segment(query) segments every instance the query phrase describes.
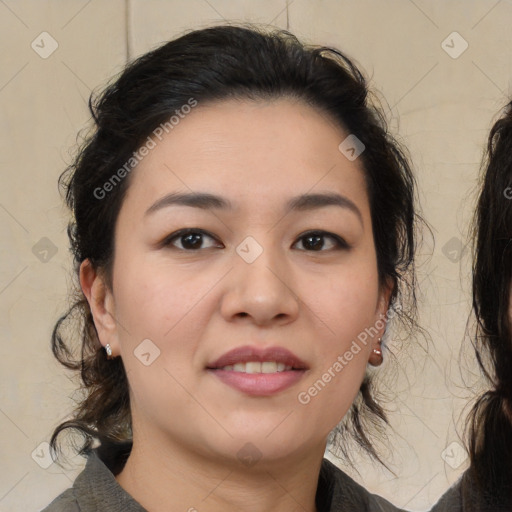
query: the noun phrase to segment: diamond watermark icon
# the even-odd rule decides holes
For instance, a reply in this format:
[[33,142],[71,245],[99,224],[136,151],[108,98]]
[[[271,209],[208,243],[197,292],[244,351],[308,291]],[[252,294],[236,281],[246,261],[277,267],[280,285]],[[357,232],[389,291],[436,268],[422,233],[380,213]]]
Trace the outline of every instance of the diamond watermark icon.
[[52,465],[54,461],[51,456],[50,450],[50,446],[48,442],[41,442],[31,454],[32,459],[42,468],[46,469]]
[[354,134],[350,134],[347,138],[342,141],[338,147],[339,150],[348,160],[353,161],[357,159],[361,155],[365,149],[364,143]]
[[261,451],[252,443],[248,442],[237,452],[237,457],[242,464],[249,467],[253,466],[261,459],[262,455]]
[[467,458],[467,453],[463,447],[457,442],[453,442],[442,452],[441,457],[448,465],[454,469],[458,468],[464,463]]
[[52,55],[57,49],[59,44],[48,32],[44,31],[34,39],[31,44],[32,49],[43,59],[46,59]]
[[145,339],[134,349],[134,354],[145,366],[149,366],[159,357],[161,352],[159,348],[149,339]]
[[466,248],[460,239],[456,237],[452,237],[442,248],[442,252],[448,259],[454,263],[458,263],[461,259],[465,252]]
[[444,51],[453,59],[457,59],[466,51],[469,46],[468,42],[461,36],[462,35],[455,31],[450,34],[442,41],[441,46]]
[[252,263],[262,254],[263,250],[262,246],[251,236],[248,236],[237,246],[236,251],[242,259],[248,263]]
[[32,252],[42,263],[46,263],[52,259],[54,255],[58,252],[58,248],[51,240],[46,237],[42,237],[32,248]]

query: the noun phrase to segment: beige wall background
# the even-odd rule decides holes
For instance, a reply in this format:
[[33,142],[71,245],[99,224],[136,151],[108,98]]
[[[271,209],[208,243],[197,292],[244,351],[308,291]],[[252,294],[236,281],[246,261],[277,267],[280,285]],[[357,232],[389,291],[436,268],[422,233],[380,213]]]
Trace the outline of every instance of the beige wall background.
[[509,98],[512,60],[512,2],[503,0],[107,0],[0,0],[0,175],[0,364],[1,378],[0,401],[0,511],[39,511],[72,482],[84,463],[78,456],[65,471],[49,458],[47,447],[53,429],[72,409],[73,380],[54,360],[50,350],[50,334],[56,319],[66,306],[66,290],[71,277],[66,228],[67,217],[55,183],[70,160],[77,133],[89,120],[86,102],[92,89],[101,85],[130,59],[188,29],[230,21],[260,22],[286,28],[310,43],[335,45],[357,60],[386,100],[385,107],[393,130],[412,153],[419,184],[424,215],[432,227],[436,243],[426,238],[419,268],[421,323],[432,336],[428,344],[413,340],[395,348],[401,369],[390,385],[395,395],[389,406],[392,426],[384,455],[395,475],[362,458],[354,471],[331,454],[327,455],[369,489],[412,511],[427,510],[466,467],[467,459],[460,440],[466,403],[479,386],[479,379],[465,370],[467,390],[459,368],[461,362],[471,370],[474,362],[465,335],[469,304],[470,251],[467,247],[467,227],[472,211],[481,155],[490,126]]

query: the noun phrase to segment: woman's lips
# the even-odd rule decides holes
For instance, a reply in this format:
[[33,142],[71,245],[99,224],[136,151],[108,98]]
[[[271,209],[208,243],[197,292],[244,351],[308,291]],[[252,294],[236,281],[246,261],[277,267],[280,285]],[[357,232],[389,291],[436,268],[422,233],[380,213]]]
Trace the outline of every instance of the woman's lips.
[[282,363],[295,369],[308,369],[308,366],[297,356],[287,349],[280,347],[274,347],[262,348],[254,346],[242,346],[228,351],[216,360],[207,364],[207,368],[212,369],[218,369],[238,363],[257,362],[265,362],[272,361],[278,363]]
[[273,347],[263,348],[252,346],[244,346],[229,351],[213,362],[207,365],[207,371],[229,386],[251,396],[269,396],[289,388],[301,379],[309,368],[303,361],[290,351],[282,347]]
[[232,370],[214,369],[208,369],[208,372],[221,380],[225,384],[246,394],[254,396],[269,396],[282,391],[288,388],[298,382],[302,378],[306,371],[305,369],[299,370],[285,370],[273,373],[246,373]]

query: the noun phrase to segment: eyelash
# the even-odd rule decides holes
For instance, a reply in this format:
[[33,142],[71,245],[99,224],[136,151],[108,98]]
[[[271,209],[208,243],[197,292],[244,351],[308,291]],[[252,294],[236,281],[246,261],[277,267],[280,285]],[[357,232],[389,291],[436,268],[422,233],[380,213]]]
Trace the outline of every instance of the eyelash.
[[[345,240],[337,235],[321,230],[312,230],[301,234],[296,241],[299,241],[312,236],[316,236],[333,240],[336,246],[331,249],[310,250],[302,249],[305,252],[328,252],[334,250],[349,250],[351,247]],[[216,238],[208,232],[198,228],[186,228],[173,233],[164,239],[161,245],[163,247],[168,247],[173,245],[173,241],[184,237],[191,234],[194,234],[208,237],[216,240]],[[171,248],[186,252],[198,252],[203,248],[195,249],[187,249],[174,246]]]

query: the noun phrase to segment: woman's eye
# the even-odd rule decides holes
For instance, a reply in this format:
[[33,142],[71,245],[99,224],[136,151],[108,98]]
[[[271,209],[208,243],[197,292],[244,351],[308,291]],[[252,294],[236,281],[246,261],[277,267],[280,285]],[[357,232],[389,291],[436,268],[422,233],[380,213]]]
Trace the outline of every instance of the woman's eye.
[[332,250],[349,249],[349,245],[340,237],[331,233],[320,231],[315,231],[304,234],[300,237],[297,244],[301,243],[302,247],[301,250],[312,251],[321,251]]
[[186,230],[181,230],[170,235],[163,241],[162,246],[168,246],[172,245],[178,249],[190,251],[215,247],[223,246],[211,235],[202,230],[196,229],[184,229]]
[[[180,250],[187,251],[197,251],[202,249],[217,248],[224,248],[223,244],[210,234],[200,229],[192,229],[188,228],[173,233],[167,237],[162,243],[163,247],[172,246]],[[323,251],[334,250],[349,249],[349,245],[340,237],[331,233],[320,231],[312,231],[302,235],[294,245],[300,250],[320,252]]]

